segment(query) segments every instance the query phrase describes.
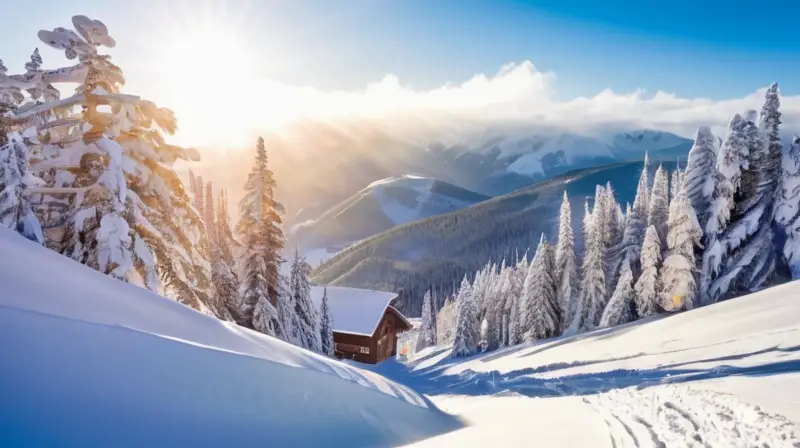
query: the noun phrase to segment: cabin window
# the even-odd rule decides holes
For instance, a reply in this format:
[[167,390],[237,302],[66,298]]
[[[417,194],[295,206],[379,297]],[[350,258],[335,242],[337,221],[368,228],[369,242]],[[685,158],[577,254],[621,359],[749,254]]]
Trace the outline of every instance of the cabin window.
[[344,352],[365,354],[369,355],[369,347],[350,344],[340,343],[335,343],[335,350],[340,352]]

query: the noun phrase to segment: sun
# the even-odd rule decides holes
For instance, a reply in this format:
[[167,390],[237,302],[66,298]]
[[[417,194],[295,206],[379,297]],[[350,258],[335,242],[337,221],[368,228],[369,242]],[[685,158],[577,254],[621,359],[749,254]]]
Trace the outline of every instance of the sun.
[[263,83],[259,73],[261,61],[257,39],[253,39],[239,31],[249,27],[233,26],[223,18],[217,20],[205,18],[189,20],[171,32],[171,36],[161,45],[159,67],[159,90],[163,93],[165,104],[175,112],[179,123],[178,142],[196,145],[218,145],[240,136],[247,139],[254,131],[254,122],[269,127],[272,123],[280,120],[280,108],[276,103],[258,104],[253,99],[253,94]]

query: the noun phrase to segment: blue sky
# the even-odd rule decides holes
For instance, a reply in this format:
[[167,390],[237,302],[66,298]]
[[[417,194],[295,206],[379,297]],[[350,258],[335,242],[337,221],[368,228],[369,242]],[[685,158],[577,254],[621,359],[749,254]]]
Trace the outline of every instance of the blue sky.
[[530,1],[442,0],[350,0],[346,1],[222,0],[144,0],[140,1],[48,0],[37,2],[33,13],[26,2],[0,0],[4,35],[20,37],[0,40],[0,55],[9,65],[20,64],[36,43],[35,32],[42,27],[68,26],[70,16],[78,12],[104,20],[121,43],[112,54],[128,63],[124,67],[131,81],[147,76],[152,47],[176,38],[167,17],[191,19],[204,9],[214,9],[213,16],[227,21],[236,29],[246,28],[251,55],[261,61],[258,73],[290,84],[311,85],[323,89],[357,89],[389,72],[418,89],[434,88],[449,81],[462,82],[477,73],[493,74],[506,62],[531,60],[538,69],[557,73],[556,96],[562,98],[591,95],[607,87],[619,92],[643,88],[652,93],[659,89],[686,97],[706,96],[715,99],[743,96],[773,80],[786,80],[782,90],[787,94],[800,93],[800,83],[790,84],[800,73],[800,33],[797,28],[800,3],[794,0],[771,1],[769,9],[756,2],[718,1],[552,0]]

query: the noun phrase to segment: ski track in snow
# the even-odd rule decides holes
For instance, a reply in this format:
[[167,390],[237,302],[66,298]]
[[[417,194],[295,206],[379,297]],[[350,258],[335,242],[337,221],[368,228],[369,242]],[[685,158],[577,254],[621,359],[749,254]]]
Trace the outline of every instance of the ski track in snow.
[[697,447],[800,447],[796,426],[782,416],[767,413],[757,406],[745,403],[732,395],[707,390],[697,389],[681,385],[642,390],[633,388],[617,390],[603,394],[583,398],[583,402],[592,407],[607,424],[612,446],[619,448],[652,446],[661,448],[674,446]]

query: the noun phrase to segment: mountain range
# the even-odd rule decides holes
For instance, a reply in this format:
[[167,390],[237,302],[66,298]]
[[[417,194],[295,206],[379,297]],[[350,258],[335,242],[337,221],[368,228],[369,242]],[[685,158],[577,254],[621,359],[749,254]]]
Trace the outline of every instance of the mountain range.
[[289,240],[288,247],[297,247],[313,266],[325,258],[327,254],[332,254],[350,244],[382,232],[398,225],[457,210],[488,199],[488,197],[436,179],[412,175],[405,175],[375,181],[362,190],[326,211],[316,219],[296,224],[289,232]]
[[[366,239],[345,249],[320,265],[314,272],[313,281],[317,283],[380,289],[397,290],[399,284],[428,285],[446,289],[468,272],[473,272],[490,260],[497,263],[515,260],[534,248],[541,234],[553,240],[557,237],[558,213],[563,193],[567,191],[570,201],[577,248],[580,254],[583,245],[581,227],[584,205],[587,200],[591,202],[597,185],[604,185],[610,180],[616,197],[621,204],[633,201],[642,164],[639,160],[576,170],[513,192],[478,203],[460,210],[397,226]],[[400,308],[408,305],[401,302],[404,297],[416,299],[419,291],[406,291],[407,295],[401,294]],[[670,171],[675,168],[676,162],[662,161],[664,167]],[[649,167],[651,180],[658,162],[653,162]],[[403,309],[413,315],[415,310]]]

